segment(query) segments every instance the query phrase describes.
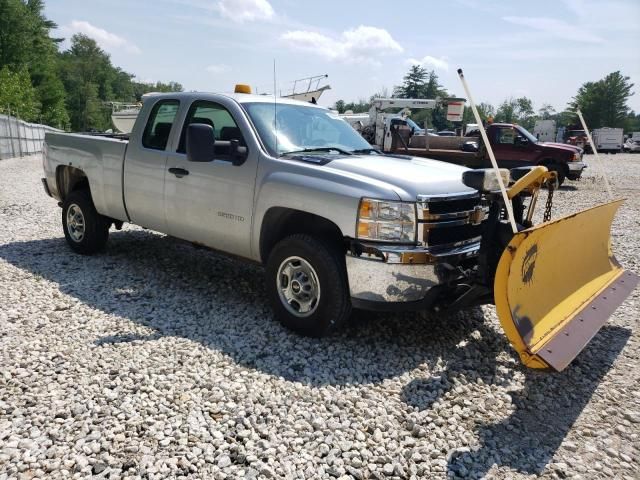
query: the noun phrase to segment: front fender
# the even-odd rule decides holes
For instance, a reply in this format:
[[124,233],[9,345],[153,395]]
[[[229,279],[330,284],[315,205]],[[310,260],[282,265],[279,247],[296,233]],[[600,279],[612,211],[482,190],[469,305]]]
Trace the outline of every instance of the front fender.
[[256,190],[255,209],[254,219],[252,229],[252,254],[257,260],[260,256],[260,234],[266,213],[273,207],[287,208],[313,214],[324,218],[335,224],[340,230],[343,236],[355,237],[355,232],[359,201],[363,197],[399,199],[398,195],[392,191],[349,178],[337,178],[317,176],[310,176],[308,172],[276,171],[266,176]]

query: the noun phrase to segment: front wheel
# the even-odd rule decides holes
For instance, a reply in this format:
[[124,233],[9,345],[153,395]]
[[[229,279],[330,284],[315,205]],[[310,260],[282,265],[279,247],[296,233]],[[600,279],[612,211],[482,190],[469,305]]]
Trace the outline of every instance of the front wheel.
[[103,249],[108,239],[110,223],[107,218],[99,214],[96,210],[89,192],[85,190],[78,190],[70,193],[64,200],[62,210],[62,221],[64,233],[68,244],[75,252],[86,255],[95,253]]
[[338,329],[349,317],[351,306],[343,251],[329,243],[305,234],[296,234],[281,240],[274,248],[269,256],[266,267],[267,295],[276,316],[283,325],[303,335],[314,337],[321,337]]
[[552,164],[550,165],[546,165],[549,171],[555,171],[557,175],[558,185],[561,186],[564,182],[566,178],[566,174],[567,168],[564,166],[560,164]]

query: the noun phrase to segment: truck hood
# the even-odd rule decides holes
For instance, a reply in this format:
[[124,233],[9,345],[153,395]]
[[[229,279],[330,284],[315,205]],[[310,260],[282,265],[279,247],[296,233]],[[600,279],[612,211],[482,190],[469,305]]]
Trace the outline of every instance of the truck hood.
[[580,148],[573,145],[554,142],[539,142],[540,146],[549,148],[569,151],[573,153],[579,153],[581,149]]
[[341,156],[328,163],[322,168],[339,172],[343,172],[373,179],[388,184],[399,196],[402,201],[415,201],[418,195],[441,195],[476,191],[462,184],[462,173],[468,169],[460,166],[435,160],[417,157],[382,155],[355,155],[351,156]]

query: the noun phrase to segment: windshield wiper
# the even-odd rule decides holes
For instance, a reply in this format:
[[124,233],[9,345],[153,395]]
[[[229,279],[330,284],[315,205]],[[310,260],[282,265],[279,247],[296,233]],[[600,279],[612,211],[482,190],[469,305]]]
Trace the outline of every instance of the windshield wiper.
[[374,153],[379,154],[383,153],[381,151],[375,148],[365,148],[361,149],[355,149],[350,151],[351,154],[369,154]]
[[280,155],[285,155],[301,153],[320,152],[326,152],[335,151],[342,154],[347,155],[352,155],[352,153],[337,147],[311,147],[303,149],[285,152]]

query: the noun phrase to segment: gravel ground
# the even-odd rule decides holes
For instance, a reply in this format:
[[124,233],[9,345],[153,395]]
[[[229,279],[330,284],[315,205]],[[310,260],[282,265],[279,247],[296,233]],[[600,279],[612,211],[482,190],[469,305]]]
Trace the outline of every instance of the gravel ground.
[[[523,369],[500,330],[493,307],[478,308],[449,317],[427,318],[414,314],[390,315],[357,314],[348,328],[330,339],[310,340],[289,333],[272,319],[263,291],[262,269],[130,225],[112,234],[107,252],[93,257],[76,256],[66,247],[61,228],[59,207],[42,192],[40,157],[0,161],[0,478],[61,478],[95,476],[101,478],[395,478],[637,478],[640,459],[640,336],[637,326],[640,290],[636,290],[571,366],[559,375]],[[613,234],[614,249],[620,262],[635,272],[640,272],[640,155],[604,156],[615,193],[629,198],[616,219]],[[593,205],[607,198],[592,165],[582,182],[569,182],[557,195],[555,215]]]

